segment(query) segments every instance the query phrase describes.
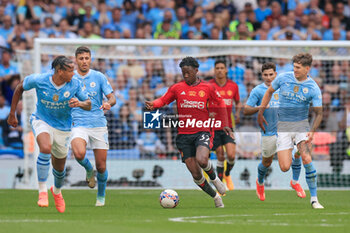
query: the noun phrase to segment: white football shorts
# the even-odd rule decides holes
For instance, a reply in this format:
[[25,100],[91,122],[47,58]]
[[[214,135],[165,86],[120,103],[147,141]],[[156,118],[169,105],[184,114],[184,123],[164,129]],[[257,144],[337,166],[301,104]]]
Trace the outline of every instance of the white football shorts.
[[262,136],[262,156],[266,158],[268,158],[272,156],[276,153],[277,149],[277,135],[273,135],[271,136]]
[[297,145],[301,142],[306,140],[308,139],[307,134],[310,130],[310,127],[307,119],[302,121],[294,122],[285,122],[279,121],[278,124],[278,128],[277,147],[277,151],[281,151],[294,148],[294,142],[296,146]]
[[31,122],[32,127],[35,138],[42,133],[48,133],[50,136],[51,149],[51,153],[55,158],[62,159],[66,157],[68,153],[69,147],[69,140],[71,133],[70,131],[62,131],[54,128],[49,125],[45,122],[41,120],[36,119],[32,119]]
[[109,150],[108,133],[107,127],[86,128],[82,127],[74,127],[72,130],[71,141],[76,138],[82,138],[87,144],[87,148],[90,149],[104,149]]

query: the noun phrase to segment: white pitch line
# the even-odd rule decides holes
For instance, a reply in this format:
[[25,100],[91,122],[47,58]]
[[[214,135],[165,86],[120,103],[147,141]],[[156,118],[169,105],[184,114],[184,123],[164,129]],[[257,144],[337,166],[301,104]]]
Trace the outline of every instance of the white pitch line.
[[38,219],[0,219],[0,223],[48,223],[65,222],[61,220],[54,220],[46,219],[48,220]]
[[[233,224],[242,223],[247,225],[254,224],[268,225],[281,226],[304,226],[303,224],[292,222],[294,223],[286,223],[288,222],[283,223],[275,221],[270,219],[258,220],[251,219],[247,220],[234,219],[230,220],[205,220],[211,218],[215,218],[215,219],[219,218],[230,217],[259,217],[263,216],[266,217],[266,214],[234,214],[232,215],[228,215],[206,216],[200,216],[182,217],[170,218],[167,220],[174,222],[198,223],[215,224]],[[322,223],[313,224],[308,223],[307,226],[317,227],[321,226],[326,227],[341,227],[345,225],[341,224],[334,224],[324,223],[328,220],[322,219]],[[307,213],[275,213],[271,216],[284,216],[307,215]],[[350,213],[346,212],[341,212],[337,213],[318,213],[321,215],[349,215]]]

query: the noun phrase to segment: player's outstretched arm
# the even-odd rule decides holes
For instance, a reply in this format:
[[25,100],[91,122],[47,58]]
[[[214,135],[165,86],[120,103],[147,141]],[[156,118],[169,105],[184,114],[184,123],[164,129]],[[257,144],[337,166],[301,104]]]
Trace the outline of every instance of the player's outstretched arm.
[[322,120],[323,116],[323,108],[322,106],[320,107],[313,107],[313,110],[316,114],[315,121],[314,119],[313,125],[309,133],[308,134],[308,140],[305,142],[310,143],[311,143],[313,138],[314,133],[318,128]]
[[14,92],[13,99],[12,97],[11,109],[8,118],[7,123],[13,127],[17,127],[18,123],[18,121],[16,115],[16,109],[19,101],[22,95],[24,90],[23,87],[23,81],[21,81],[17,86]]
[[246,104],[244,107],[243,114],[246,115],[252,115],[258,112],[259,111],[259,107],[253,107]]
[[76,98],[71,98],[69,101],[69,105],[71,108],[78,107],[82,108],[83,110],[90,111],[91,109],[91,101],[92,100],[88,99],[84,101],[80,101]]
[[267,107],[269,102],[270,102],[272,96],[275,91],[275,89],[271,86],[270,86],[265,93],[260,106],[259,108],[258,115],[258,123],[261,129],[265,132],[264,122],[267,126],[268,124],[263,115],[264,112]]
[[100,109],[105,110],[110,110],[112,106],[114,106],[116,103],[116,98],[114,94],[112,93],[109,94],[105,96],[107,97],[108,101],[103,103],[100,108]]

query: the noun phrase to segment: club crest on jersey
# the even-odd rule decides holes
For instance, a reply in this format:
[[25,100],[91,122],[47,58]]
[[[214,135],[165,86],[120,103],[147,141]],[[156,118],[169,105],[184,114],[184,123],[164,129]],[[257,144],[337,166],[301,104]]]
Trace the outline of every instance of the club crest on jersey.
[[308,92],[308,88],[303,88],[303,90],[302,90],[304,94],[307,94]]
[[196,96],[197,94],[197,92],[195,91],[190,91],[188,92],[189,96]]
[[293,90],[296,94],[299,90],[299,86],[294,86]]
[[96,83],[95,82],[91,82],[90,84],[90,88],[91,86],[92,88],[96,86]]
[[198,92],[198,94],[200,97],[204,97],[205,96],[205,92],[202,90]]
[[225,95],[225,91],[223,90],[222,90],[219,92],[221,96],[224,95]]
[[67,91],[64,93],[64,97],[66,98],[69,97],[70,93],[71,92]]
[[230,90],[228,90],[227,93],[228,96],[232,96],[233,94],[234,93]]
[[59,97],[59,96],[55,94],[53,97],[53,101],[58,101]]
[[279,98],[278,94],[276,92],[274,95],[275,100],[278,100]]

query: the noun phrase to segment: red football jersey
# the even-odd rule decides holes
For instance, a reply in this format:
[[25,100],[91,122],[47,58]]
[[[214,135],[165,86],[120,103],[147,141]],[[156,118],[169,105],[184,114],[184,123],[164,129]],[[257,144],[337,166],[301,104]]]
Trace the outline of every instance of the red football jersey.
[[[226,107],[228,123],[230,128],[232,128],[232,124],[233,120],[232,115],[232,110],[234,102],[237,103],[240,101],[238,85],[234,82],[228,79],[224,86],[219,86],[215,79],[211,79],[208,83],[212,84],[219,93],[224,100]],[[210,103],[210,112],[215,114],[212,116],[217,119],[222,119],[222,115],[219,114],[219,109],[216,103]],[[219,130],[223,128],[221,127],[219,128],[215,127],[215,130]]]
[[221,114],[225,114],[224,107],[225,109],[225,104],[219,93],[215,89],[213,86],[206,82],[201,81],[197,84],[193,86],[189,86],[184,80],[171,86],[163,96],[153,101],[153,108],[159,108],[176,100],[179,118],[178,124],[177,126],[179,134],[193,134],[202,131],[209,132],[213,125],[228,126],[227,118],[222,121],[215,121],[211,118],[209,118],[208,103],[213,102],[223,110]]

